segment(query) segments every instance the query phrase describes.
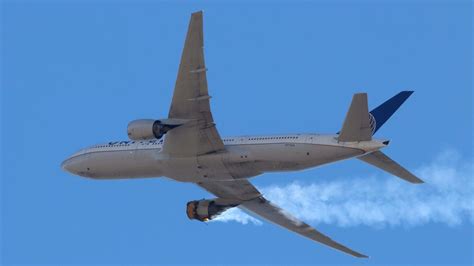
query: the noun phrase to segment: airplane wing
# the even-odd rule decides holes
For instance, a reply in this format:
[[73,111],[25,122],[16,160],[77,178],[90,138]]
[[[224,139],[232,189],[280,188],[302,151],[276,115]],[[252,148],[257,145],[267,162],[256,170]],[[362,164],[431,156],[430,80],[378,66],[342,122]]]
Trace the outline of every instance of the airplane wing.
[[367,256],[352,250],[336,242],[327,236],[321,233],[305,223],[293,217],[277,206],[266,200],[256,188],[247,180],[237,180],[233,181],[219,181],[198,183],[198,185],[220,198],[243,201],[238,207],[263,218],[269,221],[310,239],[359,258],[367,258]]
[[183,125],[167,132],[164,148],[167,152],[176,156],[195,156],[221,150],[225,147],[216,128],[211,114],[206,74],[207,71],[204,60],[203,43],[203,20],[202,11],[192,14],[183,50],[177,78],[168,117],[176,119],[182,119],[190,121]]

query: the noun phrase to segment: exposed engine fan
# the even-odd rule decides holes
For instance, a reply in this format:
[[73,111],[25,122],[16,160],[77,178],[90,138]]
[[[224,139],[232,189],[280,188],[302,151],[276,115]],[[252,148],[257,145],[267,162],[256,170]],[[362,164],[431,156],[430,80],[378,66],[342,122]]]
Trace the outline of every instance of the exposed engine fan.
[[187,203],[186,213],[189,219],[195,219],[204,222],[211,220],[215,218],[220,214],[226,210],[230,208],[235,207],[239,205],[238,203],[227,203],[222,200],[219,203],[219,199],[214,200],[207,200],[191,201]]

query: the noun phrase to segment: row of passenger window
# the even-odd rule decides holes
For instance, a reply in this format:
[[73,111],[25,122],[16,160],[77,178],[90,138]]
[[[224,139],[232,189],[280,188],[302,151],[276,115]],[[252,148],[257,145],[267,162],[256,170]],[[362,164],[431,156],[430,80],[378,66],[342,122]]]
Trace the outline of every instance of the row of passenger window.
[[279,137],[262,137],[252,138],[248,138],[248,140],[275,140],[279,139],[277,140],[284,139],[297,139],[300,137],[296,136],[283,136]]
[[[246,140],[269,140],[286,139],[299,139],[299,137],[297,136],[281,136],[279,137],[265,137],[249,138]],[[231,142],[235,141],[235,139],[223,139],[224,142]]]

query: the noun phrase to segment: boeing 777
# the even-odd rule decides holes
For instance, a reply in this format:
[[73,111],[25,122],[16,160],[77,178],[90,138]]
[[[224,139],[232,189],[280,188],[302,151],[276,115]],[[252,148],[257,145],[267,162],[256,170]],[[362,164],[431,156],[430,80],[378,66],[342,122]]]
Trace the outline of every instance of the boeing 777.
[[62,168],[73,174],[96,179],[114,179],[164,176],[180,182],[191,182],[215,195],[213,199],[194,200],[187,203],[186,212],[189,218],[205,222],[213,219],[226,210],[236,207],[274,223],[303,236],[333,248],[357,257],[368,257],[335,241],[284,211],[269,201],[249,182],[250,178],[264,173],[302,170],[350,158],[355,158],[382,169],[411,183],[424,183],[418,178],[380,151],[390,143],[386,140],[372,137],[413,92],[404,90],[370,112],[366,93],[355,93],[340,132],[331,135],[313,134],[289,134],[277,135],[220,137],[211,113],[203,49],[203,19],[202,12],[195,12],[191,16],[168,117],[163,119],[142,119],[133,121],[128,124],[128,140],[108,142],[83,149],[75,153],[62,163]]

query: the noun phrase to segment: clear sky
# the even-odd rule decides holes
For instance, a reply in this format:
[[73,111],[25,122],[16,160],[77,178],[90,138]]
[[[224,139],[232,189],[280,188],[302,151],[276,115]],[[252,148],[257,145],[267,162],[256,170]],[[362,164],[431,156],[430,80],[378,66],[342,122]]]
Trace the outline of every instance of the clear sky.
[[[472,5],[470,1],[369,1],[259,2],[255,4],[249,1],[220,4],[216,0],[191,4],[147,1],[15,1],[6,0],[1,3],[1,258],[3,263],[74,264],[166,264],[253,263],[366,265],[417,264],[473,265],[473,160]],[[60,169],[61,161],[80,148],[101,142],[126,139],[126,125],[133,119],[166,117],[169,106],[190,12],[203,9],[205,46],[211,106],[218,129],[223,136],[236,135],[305,132],[333,133],[339,131],[353,92],[368,92],[370,106],[374,107],[401,90],[415,90],[414,94],[376,135],[393,140],[385,152],[428,182],[414,187],[356,160],[346,161],[302,172],[262,175],[252,180],[271,199],[340,242],[371,256],[369,260],[360,260],[317,244],[268,223],[241,223],[230,217],[228,221],[205,224],[188,220],[185,214],[185,202],[211,196],[196,186],[163,179],[96,181],[70,175]],[[331,196],[322,201],[321,195]]]

